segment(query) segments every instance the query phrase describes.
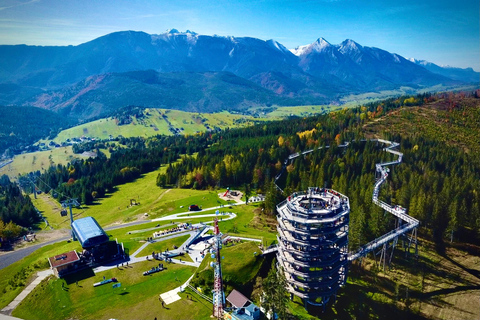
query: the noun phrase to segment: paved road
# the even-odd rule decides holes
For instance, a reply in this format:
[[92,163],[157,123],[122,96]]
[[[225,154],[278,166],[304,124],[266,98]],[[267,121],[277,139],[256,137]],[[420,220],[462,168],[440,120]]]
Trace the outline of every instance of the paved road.
[[0,270],[29,255],[40,248],[50,244],[56,243],[61,241],[65,241],[69,239],[68,237],[65,237],[57,239],[51,240],[47,242],[41,243],[17,250],[4,254],[0,256]]
[[[57,239],[51,240],[47,242],[41,243],[16,250],[10,252],[2,255],[0,255],[0,270],[31,254],[40,248],[45,246],[63,241],[70,239],[70,237],[63,237]],[[132,222],[120,225],[113,226],[105,228],[106,231],[113,230],[146,223],[152,222],[152,220],[145,220],[141,221]]]
[[[7,267],[12,264],[29,255],[40,248],[47,245],[59,242],[68,240],[69,236],[53,240],[43,243],[41,243],[0,255],[0,270]],[[104,228],[105,231],[108,231],[132,226],[144,224],[156,221],[162,221],[178,219],[196,218],[200,217],[215,216],[215,214],[196,216],[180,216],[183,215],[191,214],[191,212],[186,212],[170,215],[165,217],[149,220],[136,221],[123,224],[116,225]],[[219,209],[227,209],[227,207],[214,207],[201,210],[203,211],[209,211]],[[223,220],[231,219],[237,217],[234,213],[231,217],[225,218]],[[234,206],[237,205],[244,204],[244,202],[232,204],[230,204]]]
[[2,168],[9,164],[13,162],[13,160],[8,160],[8,161],[0,163],[0,168]]

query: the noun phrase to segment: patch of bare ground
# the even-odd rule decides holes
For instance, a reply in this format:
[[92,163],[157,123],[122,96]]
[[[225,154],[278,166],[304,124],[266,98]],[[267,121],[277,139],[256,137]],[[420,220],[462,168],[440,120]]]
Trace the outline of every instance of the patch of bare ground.
[[219,193],[218,196],[221,200],[228,201],[234,201],[238,203],[242,201],[241,199],[243,195],[243,193],[237,190],[232,190],[227,193],[223,192],[224,193]]
[[[254,216],[250,223],[249,222],[249,227],[256,228],[254,229],[261,230],[270,232],[274,232],[276,231],[276,227],[277,221],[275,216],[270,216],[263,214],[262,213],[260,208],[258,208],[254,210]],[[258,227],[261,226],[261,228]]]
[[[14,243],[13,246],[14,250],[16,250],[41,243],[43,243],[54,240],[70,236],[70,231],[67,229],[54,229],[52,230],[44,230],[39,232],[35,234],[35,238],[31,241],[27,241],[23,240],[23,238]],[[9,251],[0,251],[0,256],[3,254],[9,253]]]

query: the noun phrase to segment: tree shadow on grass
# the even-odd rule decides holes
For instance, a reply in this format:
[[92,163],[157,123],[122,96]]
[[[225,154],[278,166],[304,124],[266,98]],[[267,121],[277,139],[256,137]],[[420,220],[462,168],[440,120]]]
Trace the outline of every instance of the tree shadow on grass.
[[[411,320],[424,319],[424,318],[407,309],[401,309],[394,303],[390,303],[374,300],[373,295],[366,291],[364,286],[353,284],[347,284],[340,294],[336,301],[330,301],[326,308],[320,307],[308,306],[308,314],[324,319],[384,319],[388,315],[388,320],[403,320],[407,319]],[[300,304],[298,301],[294,303]]]
[[444,258],[456,266],[460,268],[471,275],[477,278],[478,279],[480,279],[480,271],[475,269],[471,269],[464,266],[458,262],[454,260],[450,257],[446,255],[443,255]]
[[95,275],[94,271],[90,268],[87,268],[72,274],[70,274],[65,276],[64,279],[66,281],[67,285],[73,284],[79,281],[95,276]]

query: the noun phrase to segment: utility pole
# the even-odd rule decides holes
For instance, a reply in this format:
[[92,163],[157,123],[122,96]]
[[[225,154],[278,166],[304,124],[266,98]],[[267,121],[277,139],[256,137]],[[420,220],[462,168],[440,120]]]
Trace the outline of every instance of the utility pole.
[[32,185],[34,197],[34,199],[37,199],[36,187],[34,183],[33,182],[32,180]]
[[74,242],[75,241],[77,240],[75,234],[73,230],[72,223],[73,225],[73,219],[72,206],[78,206],[80,205],[76,199],[69,199],[62,202],[62,207],[66,208],[69,207],[70,211],[70,218],[72,230],[71,233]]

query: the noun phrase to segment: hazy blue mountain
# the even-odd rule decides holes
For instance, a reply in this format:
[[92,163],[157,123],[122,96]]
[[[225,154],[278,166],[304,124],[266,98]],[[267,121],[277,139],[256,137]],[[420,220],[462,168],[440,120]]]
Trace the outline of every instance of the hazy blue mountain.
[[455,84],[453,80],[437,74],[434,74],[404,58],[397,54],[393,54],[381,49],[370,47],[365,47],[352,40],[348,39],[337,45],[333,45],[321,38],[311,44],[297,48],[291,51],[300,58],[299,66],[305,71],[315,76],[322,77],[327,74],[335,76],[342,80],[355,86],[359,89],[365,91],[391,89],[404,85],[414,86],[421,85],[427,86],[441,83],[444,84]]
[[[63,89],[54,90],[38,95],[26,102],[28,105],[51,110],[70,117],[82,120],[106,115],[119,108],[129,105],[158,108],[168,108],[196,112],[218,112],[224,110],[241,110],[253,106],[264,106],[268,104],[300,104],[304,101],[293,100],[276,94],[230,72],[173,72],[161,73],[151,70],[144,71],[132,71],[121,73],[108,73],[89,77]],[[312,103],[321,103],[325,101],[319,98],[307,102]]]
[[476,83],[476,84],[480,83],[480,73],[475,71],[471,68],[459,68],[447,66],[439,66],[433,63],[423,60],[418,60],[413,58],[407,59],[414,63],[423,67],[429,71],[433,73],[439,74],[446,77],[456,80],[469,83]]
[[[239,100],[241,94],[248,96],[243,104],[264,104],[279,100],[283,103],[313,103],[337,101],[342,95],[347,94],[398,88],[402,86],[420,87],[439,84],[450,85],[459,83],[459,77],[450,77],[428,71],[426,67],[418,65],[400,56],[377,48],[365,47],[349,39],[335,46],[322,38],[313,43],[291,51],[276,41],[244,37],[207,36],[188,31],[183,33],[174,30],[154,36],[143,32],[126,31],[109,34],[77,46],[58,47],[15,45],[0,45],[0,101],[4,104],[31,104],[44,108],[53,109],[84,118],[97,116],[112,107],[105,97],[115,102],[116,108],[132,104],[150,106],[160,103],[169,106],[180,105],[182,109],[188,106],[205,108],[212,111],[221,108],[241,108]],[[165,74],[165,83],[151,83],[147,81],[133,80],[132,72],[153,70],[158,81]],[[198,93],[199,85],[210,84],[203,89],[206,99],[188,94],[168,86],[172,78],[182,82],[181,89]],[[235,77],[235,85],[226,86],[220,75],[226,72]],[[234,102],[230,104],[229,95],[218,89],[231,90]],[[211,83],[208,74],[216,74]],[[183,96],[177,97],[169,92],[175,92]],[[243,86],[237,84],[242,81],[246,81]],[[184,101],[187,96],[193,101]],[[162,92],[161,98],[156,90]]]

